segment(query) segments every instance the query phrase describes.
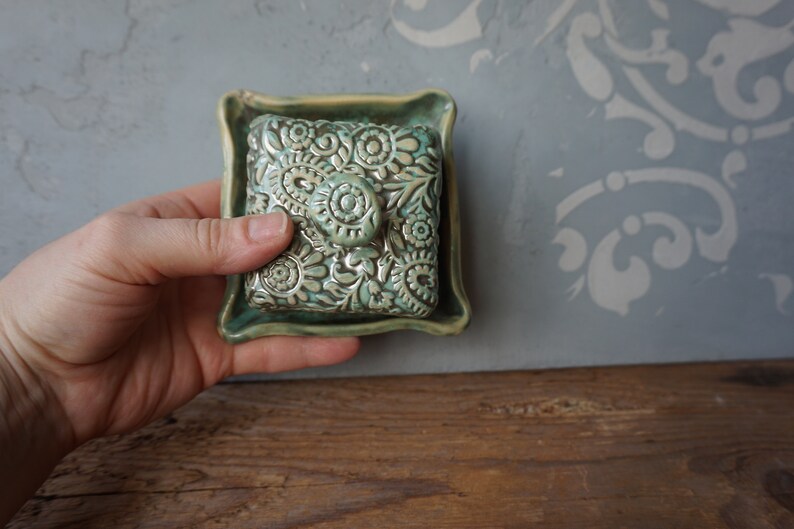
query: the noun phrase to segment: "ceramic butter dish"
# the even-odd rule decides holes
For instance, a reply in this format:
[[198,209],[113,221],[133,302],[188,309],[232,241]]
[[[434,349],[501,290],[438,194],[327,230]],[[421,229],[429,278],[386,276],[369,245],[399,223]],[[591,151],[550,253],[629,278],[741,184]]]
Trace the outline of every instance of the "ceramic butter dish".
[[250,306],[263,310],[297,310],[359,314],[386,314],[426,318],[436,306],[438,299],[437,250],[441,184],[441,156],[435,132],[423,125],[408,127],[369,123],[314,121],[265,114],[251,121],[248,137],[246,214],[257,214],[282,209],[294,219],[295,235],[291,247],[268,265],[245,275],[246,298]]
[[468,324],[470,311],[460,277],[460,244],[457,197],[451,146],[451,130],[455,113],[454,103],[447,93],[431,90],[403,96],[375,95],[311,96],[296,98],[276,98],[244,91],[228,93],[221,101],[219,112],[224,143],[225,167],[222,203],[223,216],[261,214],[282,209],[291,216],[295,229],[291,247],[261,269],[229,278],[219,322],[219,331],[231,343],[271,334],[359,335],[411,328],[437,334],[457,334]]

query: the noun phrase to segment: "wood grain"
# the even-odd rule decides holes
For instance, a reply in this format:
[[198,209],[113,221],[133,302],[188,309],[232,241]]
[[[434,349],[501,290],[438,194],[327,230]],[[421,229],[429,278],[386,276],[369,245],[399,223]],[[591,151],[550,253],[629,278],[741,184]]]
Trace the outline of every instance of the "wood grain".
[[69,456],[10,524],[10,528],[126,528],[183,527],[208,528],[354,528],[358,527],[509,528],[794,528],[794,362],[608,368],[455,375],[232,384],[218,385],[169,417],[133,435],[96,440]]

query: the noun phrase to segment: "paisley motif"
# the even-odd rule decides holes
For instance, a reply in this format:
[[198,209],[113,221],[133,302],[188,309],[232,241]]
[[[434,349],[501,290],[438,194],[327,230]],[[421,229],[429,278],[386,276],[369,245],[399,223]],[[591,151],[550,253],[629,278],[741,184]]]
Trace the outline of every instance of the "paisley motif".
[[314,191],[328,176],[328,172],[333,170],[333,166],[324,162],[321,157],[299,154],[286,154],[279,162],[268,167],[266,173],[266,178],[270,185],[273,197],[292,214],[305,216],[307,212],[307,205]]
[[431,313],[438,301],[438,282],[436,256],[426,251],[421,251],[403,255],[402,259],[396,261],[392,274],[392,278],[395,289],[403,302],[415,312],[417,316],[424,317]]

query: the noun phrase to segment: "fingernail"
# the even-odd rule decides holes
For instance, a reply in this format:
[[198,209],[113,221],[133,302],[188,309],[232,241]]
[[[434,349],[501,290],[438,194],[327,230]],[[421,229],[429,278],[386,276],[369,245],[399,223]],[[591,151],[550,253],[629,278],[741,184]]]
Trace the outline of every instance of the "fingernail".
[[280,211],[261,215],[252,216],[249,220],[248,225],[249,238],[253,241],[258,242],[265,242],[281,235],[286,232],[289,219],[285,213]]

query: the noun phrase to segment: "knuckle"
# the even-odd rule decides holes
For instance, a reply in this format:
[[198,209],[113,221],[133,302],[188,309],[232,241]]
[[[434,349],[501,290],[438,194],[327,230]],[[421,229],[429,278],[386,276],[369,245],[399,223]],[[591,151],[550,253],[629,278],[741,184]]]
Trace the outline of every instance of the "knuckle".
[[204,218],[198,220],[194,225],[196,230],[195,237],[201,251],[209,255],[216,256],[222,256],[224,236],[223,238],[224,225],[220,219],[210,218]]
[[98,217],[86,226],[87,235],[84,240],[84,243],[90,242],[90,244],[98,246],[101,249],[110,252],[115,248],[125,245],[125,241],[128,237],[129,216],[124,214],[115,212],[108,212]]
[[125,281],[136,281],[135,274],[131,271],[127,257],[131,246],[134,241],[133,236],[136,228],[132,226],[133,216],[123,213],[112,211],[101,215],[86,225],[78,232],[77,247],[78,262],[87,270],[105,277]]

